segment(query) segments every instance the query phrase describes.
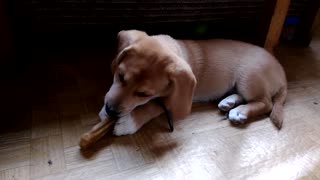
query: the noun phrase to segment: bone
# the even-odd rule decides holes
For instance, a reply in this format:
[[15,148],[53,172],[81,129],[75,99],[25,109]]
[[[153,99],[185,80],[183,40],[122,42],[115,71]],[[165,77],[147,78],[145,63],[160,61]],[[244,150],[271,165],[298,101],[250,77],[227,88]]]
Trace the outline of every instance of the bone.
[[91,146],[101,138],[108,132],[110,131],[115,122],[115,120],[112,120],[109,119],[101,121],[97,124],[88,132],[82,135],[79,145],[81,149],[87,149]]

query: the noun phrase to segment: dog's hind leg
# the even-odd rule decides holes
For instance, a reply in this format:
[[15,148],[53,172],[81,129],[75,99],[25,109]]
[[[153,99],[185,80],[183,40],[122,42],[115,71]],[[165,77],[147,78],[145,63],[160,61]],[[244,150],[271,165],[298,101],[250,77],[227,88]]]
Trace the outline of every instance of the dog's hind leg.
[[240,95],[236,94],[231,94],[233,95],[228,96],[221,101],[218,105],[218,107],[221,111],[225,111],[226,112],[238,105],[244,102],[244,100]]
[[252,101],[247,103],[249,104],[241,105],[229,111],[228,119],[233,123],[238,124],[242,124],[244,123],[250,118],[262,115],[267,113],[271,111],[272,107],[272,102],[268,100],[263,100],[259,101]]
[[244,123],[249,119],[253,118],[257,116],[263,115],[271,112],[273,105],[271,95],[272,97],[272,80],[268,80],[263,73],[259,73],[257,68],[256,71],[248,72],[248,71],[240,73],[236,85],[237,92],[246,102],[246,104],[240,105],[233,109],[229,110],[229,120],[235,124]]

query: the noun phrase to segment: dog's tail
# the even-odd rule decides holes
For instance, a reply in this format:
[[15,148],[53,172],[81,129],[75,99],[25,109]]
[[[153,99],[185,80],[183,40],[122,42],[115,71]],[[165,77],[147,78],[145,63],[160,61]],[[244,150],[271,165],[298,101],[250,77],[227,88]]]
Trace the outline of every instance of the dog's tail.
[[278,129],[281,129],[283,122],[283,107],[286,99],[287,93],[287,87],[285,86],[281,88],[273,98],[273,107],[271,112],[270,117],[271,120]]

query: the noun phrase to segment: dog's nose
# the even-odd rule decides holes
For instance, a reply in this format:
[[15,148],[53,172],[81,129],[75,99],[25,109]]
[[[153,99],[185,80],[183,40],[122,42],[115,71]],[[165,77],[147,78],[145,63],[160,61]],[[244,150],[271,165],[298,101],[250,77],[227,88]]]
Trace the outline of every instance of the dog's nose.
[[120,113],[118,111],[111,107],[107,104],[105,106],[105,110],[108,115],[112,117],[118,117]]

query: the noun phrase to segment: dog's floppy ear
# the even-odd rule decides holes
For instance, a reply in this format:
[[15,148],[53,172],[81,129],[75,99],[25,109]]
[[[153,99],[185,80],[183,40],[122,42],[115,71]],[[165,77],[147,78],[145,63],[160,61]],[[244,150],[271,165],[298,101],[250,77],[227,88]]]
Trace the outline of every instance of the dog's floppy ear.
[[125,30],[118,32],[117,38],[118,42],[118,53],[119,53],[125,48],[133,44],[141,39],[148,35],[145,32],[136,30]]
[[164,102],[166,106],[172,114],[173,119],[181,119],[188,115],[190,113],[192,105],[192,101],[194,92],[196,85],[196,79],[189,65],[184,61],[178,57],[175,57],[178,59],[168,65],[167,70],[169,74],[169,79],[171,84],[171,88],[168,96],[164,98]]
[[117,41],[118,41],[117,54],[116,58],[113,61],[111,65],[111,68],[113,74],[115,70],[117,65],[118,65],[125,54],[130,48],[129,47],[147,35],[145,32],[136,30],[125,30],[118,32]]

